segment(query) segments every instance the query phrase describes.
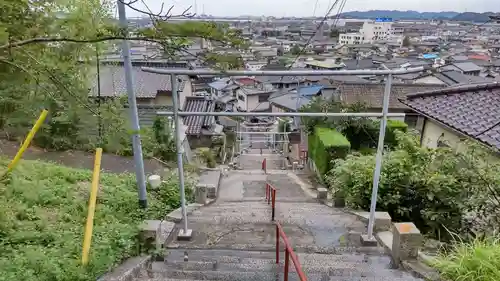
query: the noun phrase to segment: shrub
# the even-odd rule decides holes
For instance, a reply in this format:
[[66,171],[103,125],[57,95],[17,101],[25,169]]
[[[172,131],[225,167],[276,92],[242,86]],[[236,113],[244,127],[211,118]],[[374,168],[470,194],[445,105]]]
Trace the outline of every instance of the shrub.
[[[389,119],[387,123],[386,132],[384,143],[391,148],[392,148],[396,147],[398,143],[397,140],[396,135],[396,131],[407,132],[408,128],[408,125],[404,122],[399,120],[395,120]],[[377,124],[379,123],[378,121]]]
[[330,170],[331,166],[331,161],[338,158],[345,158],[349,152],[350,148],[350,144],[348,140],[340,133],[332,129],[326,128],[317,127],[315,128],[313,144],[315,153],[314,154],[314,161],[318,170],[320,175],[324,175]]
[[[380,121],[378,120],[374,121],[370,119],[364,119],[357,122],[351,122],[341,131],[343,135],[345,135],[351,144],[351,149],[358,150],[365,148],[376,148],[378,144],[380,125]],[[408,126],[404,121],[388,119],[387,122],[384,144],[391,149],[397,146],[397,141],[394,133],[397,131],[407,132]]]
[[[78,281],[89,281],[94,280],[125,259],[139,253],[138,240],[138,225],[145,219],[162,219],[167,212],[179,206],[178,182],[175,175],[166,178],[162,188],[148,193],[148,210],[138,209],[136,185],[134,176],[130,174],[115,175],[103,173],[100,182],[90,254],[90,263],[86,268],[80,265],[84,229],[87,213],[87,206],[90,189],[91,171],[72,169],[35,161],[22,161],[8,178],[0,183],[0,256],[1,280]],[[186,190],[191,190],[192,183],[188,180]],[[3,160],[2,165],[8,164]]]
[[207,147],[197,148],[197,153],[205,163],[206,164],[208,168],[215,168],[217,165],[216,158],[213,152],[210,148]]
[[[396,132],[396,138],[399,144],[394,151],[385,152],[381,174],[377,204],[379,210],[389,212],[395,221],[412,221],[424,232],[442,239],[450,239],[448,231],[459,232],[465,237],[468,235],[489,234],[498,229],[498,201],[500,179],[496,176],[500,171],[498,164],[487,167],[484,162],[485,156],[475,156],[470,152],[465,152],[456,153],[447,148],[431,149],[420,147],[417,138],[401,132]],[[344,195],[348,206],[354,208],[368,210],[370,205],[375,156],[349,155],[346,160],[336,160],[334,167],[326,176],[326,181],[334,191],[341,191]]]
[[469,243],[456,243],[451,251],[445,252],[430,264],[437,269],[441,274],[442,279],[446,280],[463,281],[493,281],[500,280],[500,249],[500,241],[497,239],[477,239]]

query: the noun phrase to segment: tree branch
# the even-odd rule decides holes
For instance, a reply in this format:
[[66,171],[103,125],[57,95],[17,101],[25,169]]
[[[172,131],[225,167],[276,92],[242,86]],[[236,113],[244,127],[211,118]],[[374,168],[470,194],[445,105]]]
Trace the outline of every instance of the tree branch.
[[130,1],[118,0],[123,4],[131,9],[144,15],[149,16],[153,20],[157,20],[166,21],[173,18],[191,18],[195,16],[195,14],[189,12],[193,6],[190,6],[180,14],[176,15],[171,14],[174,7],[173,5],[169,7],[165,13],[163,12],[164,10],[165,3],[162,3],[161,6],[160,11],[156,13],[151,10],[145,2],[141,0],[142,4],[145,6],[146,10],[140,9],[134,6],[140,0],[128,0]]
[[[169,35],[168,37],[164,38],[147,37],[143,36],[139,37],[115,36],[107,36],[98,38],[86,39],[82,39],[58,37],[46,37],[32,38],[9,43],[0,46],[0,50],[5,49],[15,48],[27,45],[39,43],[53,43],[58,42],[81,43],[95,43],[107,41],[118,40],[143,41],[152,42],[162,44],[162,40],[167,40],[173,38],[196,38],[193,36],[188,36],[178,34],[180,35]],[[210,37],[196,36],[200,38],[222,42],[223,41],[215,39]]]

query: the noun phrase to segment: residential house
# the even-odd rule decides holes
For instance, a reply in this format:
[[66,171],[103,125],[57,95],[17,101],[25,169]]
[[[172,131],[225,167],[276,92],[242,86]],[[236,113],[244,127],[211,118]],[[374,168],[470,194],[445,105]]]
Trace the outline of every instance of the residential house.
[[267,65],[267,61],[247,61],[245,64],[245,69],[251,71],[256,71],[262,69],[262,67],[266,66]]
[[460,149],[461,141],[465,138],[475,139],[486,146],[490,147],[497,151],[500,151],[500,125],[499,121],[500,111],[500,84],[496,83],[488,83],[490,84],[470,85],[413,93],[399,100],[404,104],[425,118],[421,132],[421,144],[424,146],[434,148],[442,146],[448,146],[456,149]]
[[464,74],[476,76],[480,76],[479,75],[483,69],[479,66],[471,62],[470,62],[464,61],[466,62],[457,62],[441,67],[442,70],[452,70],[460,72]]
[[[191,148],[206,147],[210,147],[212,141],[212,137],[215,136],[222,135],[222,126],[217,124],[215,116],[186,116],[182,118],[185,130],[185,134]],[[185,112],[214,112],[215,108],[215,101],[209,97],[188,97],[182,109]]]
[[[361,103],[366,105],[369,112],[382,112],[384,92],[385,87],[384,83],[372,83],[368,82],[362,83],[356,83],[345,82],[338,85],[334,98],[335,98],[347,104],[352,104]],[[389,113],[405,113],[404,121],[411,127],[414,127],[420,129],[422,121],[419,121],[419,116],[413,111],[399,102],[398,98],[404,98],[407,94],[424,91],[440,89],[446,86],[442,85],[421,84],[406,84],[392,83],[389,105]]]
[[467,84],[482,84],[490,82],[493,80],[485,77],[469,75],[453,70],[449,70],[447,71],[443,71],[435,73],[432,73],[421,75],[413,80],[413,83],[422,84],[442,84],[448,86],[460,85]]
[[245,87],[241,87],[236,90],[237,106],[237,111],[260,112],[266,112],[270,111],[270,105],[268,100],[270,96],[275,90],[270,84],[261,84],[256,87],[251,87],[247,86]]
[[301,107],[310,103],[313,97],[322,96],[322,89],[325,87],[321,85],[314,85],[310,86],[301,86],[297,88],[291,89],[283,89],[276,91],[269,97],[269,101],[271,105],[271,112],[294,112],[298,111]]
[[319,61],[317,60],[313,60],[311,61],[306,61],[305,64],[307,69],[322,70],[339,70],[345,67],[342,63],[337,63],[336,61],[330,60]]
[[[146,116],[148,117],[140,121],[147,123],[152,123],[152,119],[151,113],[162,109],[172,109],[173,105],[171,79],[169,75],[162,75],[144,72],[138,67],[134,66],[132,69],[133,85],[140,116]],[[99,67],[99,72],[94,79],[91,86],[89,96],[94,98],[109,99],[127,97],[124,68],[118,65],[103,65]],[[178,76],[178,88],[179,108],[183,108],[186,98],[193,95],[192,85],[188,76]],[[141,115],[141,111],[146,112]],[[97,81],[100,81],[99,86]]]

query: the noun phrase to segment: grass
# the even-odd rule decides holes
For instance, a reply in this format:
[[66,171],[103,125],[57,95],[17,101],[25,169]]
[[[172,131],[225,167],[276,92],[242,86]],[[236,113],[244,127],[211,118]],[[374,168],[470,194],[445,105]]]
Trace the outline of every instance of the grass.
[[[84,227],[86,219],[88,198],[90,190],[91,171],[73,169],[36,161],[22,161],[12,174],[0,184],[0,280],[77,281],[94,280],[128,257],[139,254],[138,239],[138,225],[145,219],[154,219],[163,217],[168,211],[178,206],[179,198],[176,179],[172,177],[156,192],[149,192],[149,207],[146,211],[138,209],[136,186],[133,175],[128,174],[118,175],[103,173],[101,178],[95,217],[89,265],[85,267],[80,266]],[[0,159],[0,166],[5,167],[7,162]]]
[[431,264],[434,267],[440,271],[443,280],[464,281],[495,281],[500,280],[500,240],[488,239],[478,239],[470,243],[457,243],[451,251],[444,253]]

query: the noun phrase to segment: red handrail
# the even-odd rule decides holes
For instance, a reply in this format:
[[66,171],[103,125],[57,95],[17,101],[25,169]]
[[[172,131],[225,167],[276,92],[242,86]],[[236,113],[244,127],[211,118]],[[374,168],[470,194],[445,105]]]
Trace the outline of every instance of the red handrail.
[[276,220],[275,219],[275,214],[276,196],[276,188],[271,185],[272,184],[266,183],[266,200],[268,204],[271,204],[272,202],[272,221]]
[[289,259],[291,259],[294,266],[296,270],[296,272],[299,277],[300,281],[307,281],[307,278],[304,273],[301,267],[300,263],[291,246],[281,226],[278,222],[275,222],[276,228],[276,263],[279,264],[279,252],[280,236],[283,241],[285,245],[285,254],[284,277],[284,281],[288,281],[289,265]]

